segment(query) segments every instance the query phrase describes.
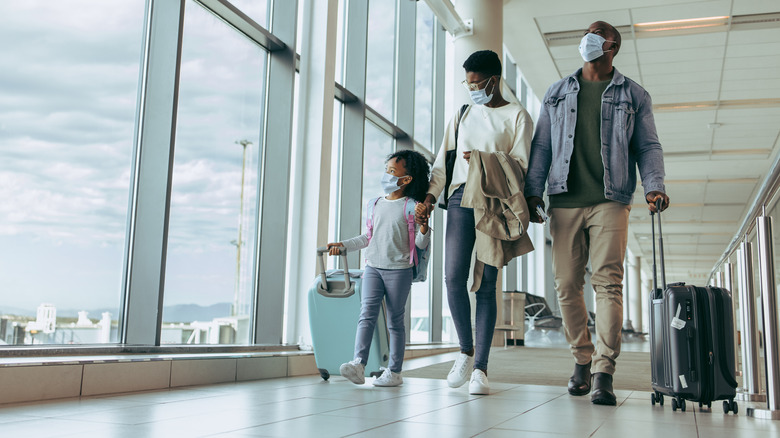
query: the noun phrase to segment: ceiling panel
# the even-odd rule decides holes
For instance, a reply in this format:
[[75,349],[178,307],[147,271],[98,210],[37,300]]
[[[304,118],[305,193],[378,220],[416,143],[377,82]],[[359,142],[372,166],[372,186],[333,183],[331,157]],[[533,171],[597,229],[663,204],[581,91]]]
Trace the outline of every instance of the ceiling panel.
[[[748,68],[728,69],[724,69],[723,74],[723,79],[727,81],[737,81],[760,80],[772,80],[777,81],[780,77],[780,69],[771,67],[764,68]],[[780,49],[778,49],[778,53],[780,53]]]
[[636,40],[636,45],[640,52],[648,52],[652,51],[663,52],[675,52],[684,49],[691,49],[698,50],[702,48],[716,48],[722,51],[727,39],[728,32],[720,32],[714,33],[660,37],[648,38],[641,38]]
[[743,88],[745,87],[749,87],[749,85],[743,85],[735,84],[734,88],[726,88],[725,84],[720,96],[721,100],[733,100],[756,99],[780,99],[780,85],[775,82],[773,88]]
[[[564,4],[558,4],[557,7],[549,9],[550,15],[535,17],[535,20],[542,33],[558,32],[585,29],[592,23],[596,21],[606,21],[614,26],[631,25],[630,17],[628,9],[620,9],[608,10],[608,6],[605,5],[604,10],[600,10],[594,11],[591,4],[591,11],[583,11],[575,13],[557,15],[560,12],[570,10],[566,8]],[[583,7],[580,3],[579,7]]]
[[[729,35],[728,41],[730,48],[736,45],[750,45],[764,43],[777,43],[780,39],[780,28],[773,28],[771,29],[762,29],[740,30],[730,32]],[[780,10],[780,7],[775,6],[774,11]]]
[[644,74],[652,75],[661,74],[675,74],[720,71],[723,62],[722,57],[708,59],[700,59],[695,62],[659,62],[648,64],[646,63],[642,65],[642,70]]
[[757,185],[757,181],[745,182],[723,182],[713,181],[706,184],[705,194],[702,198],[705,204],[732,203],[746,204]]
[[714,71],[701,72],[695,75],[682,75],[675,71],[671,71],[661,74],[652,74],[645,73],[643,68],[643,79],[646,86],[656,86],[677,85],[682,84],[689,85],[703,82],[711,86],[721,80],[721,74],[720,70]]
[[713,0],[711,1],[706,1],[686,2],[678,4],[669,4],[656,6],[636,7],[631,9],[633,19],[635,23],[675,20],[706,17],[718,15],[729,15],[731,7],[731,0]]
[[674,199],[674,204],[692,204],[701,203],[705,193],[705,184],[699,182],[694,183],[680,183],[676,184],[672,183],[666,183],[666,189],[667,193],[671,199]]
[[658,90],[655,90],[651,95],[654,104],[670,104],[692,102],[712,101],[718,98],[718,90],[708,90],[703,92],[689,93],[667,93],[662,89]]
[[769,56],[745,57],[738,57],[732,54],[731,56],[727,56],[725,60],[724,67],[727,70],[738,69],[773,68],[780,67],[780,56]]
[[638,56],[641,65],[659,62],[669,62],[673,63],[688,62],[695,62],[698,60],[703,60],[722,59],[725,51],[723,47],[703,47],[699,48],[659,51],[651,51],[647,52],[640,50]]
[[735,206],[733,205],[727,205],[715,206],[705,205],[702,209],[701,214],[701,218],[708,218],[723,221],[737,221],[742,218],[742,214],[745,209],[744,205]]

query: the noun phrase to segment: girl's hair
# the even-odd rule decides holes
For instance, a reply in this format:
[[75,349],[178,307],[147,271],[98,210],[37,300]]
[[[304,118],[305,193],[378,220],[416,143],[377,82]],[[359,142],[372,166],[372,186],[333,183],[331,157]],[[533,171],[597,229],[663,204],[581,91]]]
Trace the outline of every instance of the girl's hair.
[[413,178],[410,184],[405,187],[404,194],[418,202],[422,202],[425,200],[429,186],[429,165],[424,156],[417,152],[412,150],[401,150],[389,155],[386,161],[393,159],[403,160],[407,175]]

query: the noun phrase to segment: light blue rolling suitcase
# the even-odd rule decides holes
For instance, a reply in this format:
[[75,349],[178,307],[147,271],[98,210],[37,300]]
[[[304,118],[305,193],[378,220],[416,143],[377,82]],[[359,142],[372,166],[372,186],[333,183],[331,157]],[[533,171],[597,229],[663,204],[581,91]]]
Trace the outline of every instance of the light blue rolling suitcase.
[[[339,375],[339,365],[354,359],[354,346],[361,306],[362,270],[349,270],[346,257],[346,251],[342,251],[342,262],[345,270],[331,270],[326,272],[324,258],[328,248],[317,248],[320,275],[315,280],[308,294],[309,321],[316,364],[322,378],[326,380],[332,375]],[[365,370],[365,376],[381,376],[380,367],[387,367],[389,356],[389,346],[384,301],[379,314]]]

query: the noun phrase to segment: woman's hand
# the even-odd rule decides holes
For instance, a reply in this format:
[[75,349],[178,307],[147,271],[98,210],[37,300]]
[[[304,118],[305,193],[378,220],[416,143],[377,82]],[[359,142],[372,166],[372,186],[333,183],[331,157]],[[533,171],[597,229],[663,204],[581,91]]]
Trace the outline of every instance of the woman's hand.
[[429,211],[427,206],[423,203],[418,203],[415,208],[415,222],[421,226],[420,230],[422,234],[427,234],[429,228],[428,224],[429,216]]
[[470,163],[470,159],[471,151],[464,151],[463,154],[463,158],[468,162],[466,163]]
[[341,242],[332,242],[334,243],[329,243],[328,242],[327,247],[329,251],[329,255],[336,256],[340,255],[341,253],[340,247],[341,248],[345,247],[344,246]]

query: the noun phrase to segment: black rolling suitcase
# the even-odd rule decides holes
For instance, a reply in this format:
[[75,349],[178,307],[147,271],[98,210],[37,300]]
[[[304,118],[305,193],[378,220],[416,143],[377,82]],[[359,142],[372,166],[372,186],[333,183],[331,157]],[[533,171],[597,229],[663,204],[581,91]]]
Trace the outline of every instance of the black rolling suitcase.
[[663,405],[664,395],[672,397],[672,409],[686,411],[686,399],[710,407],[713,401],[722,400],[724,412],[738,413],[738,407],[734,399],[736,393],[733,309],[730,291],[723,288],[694,286],[683,283],[666,284],[664,268],[663,241],[660,216],[658,221],[659,235],[659,253],[663,290],[657,287],[655,257],[655,221],[651,212],[651,220],[653,228],[653,290],[650,297],[651,313],[651,329],[650,333],[652,385],[651,403]]

